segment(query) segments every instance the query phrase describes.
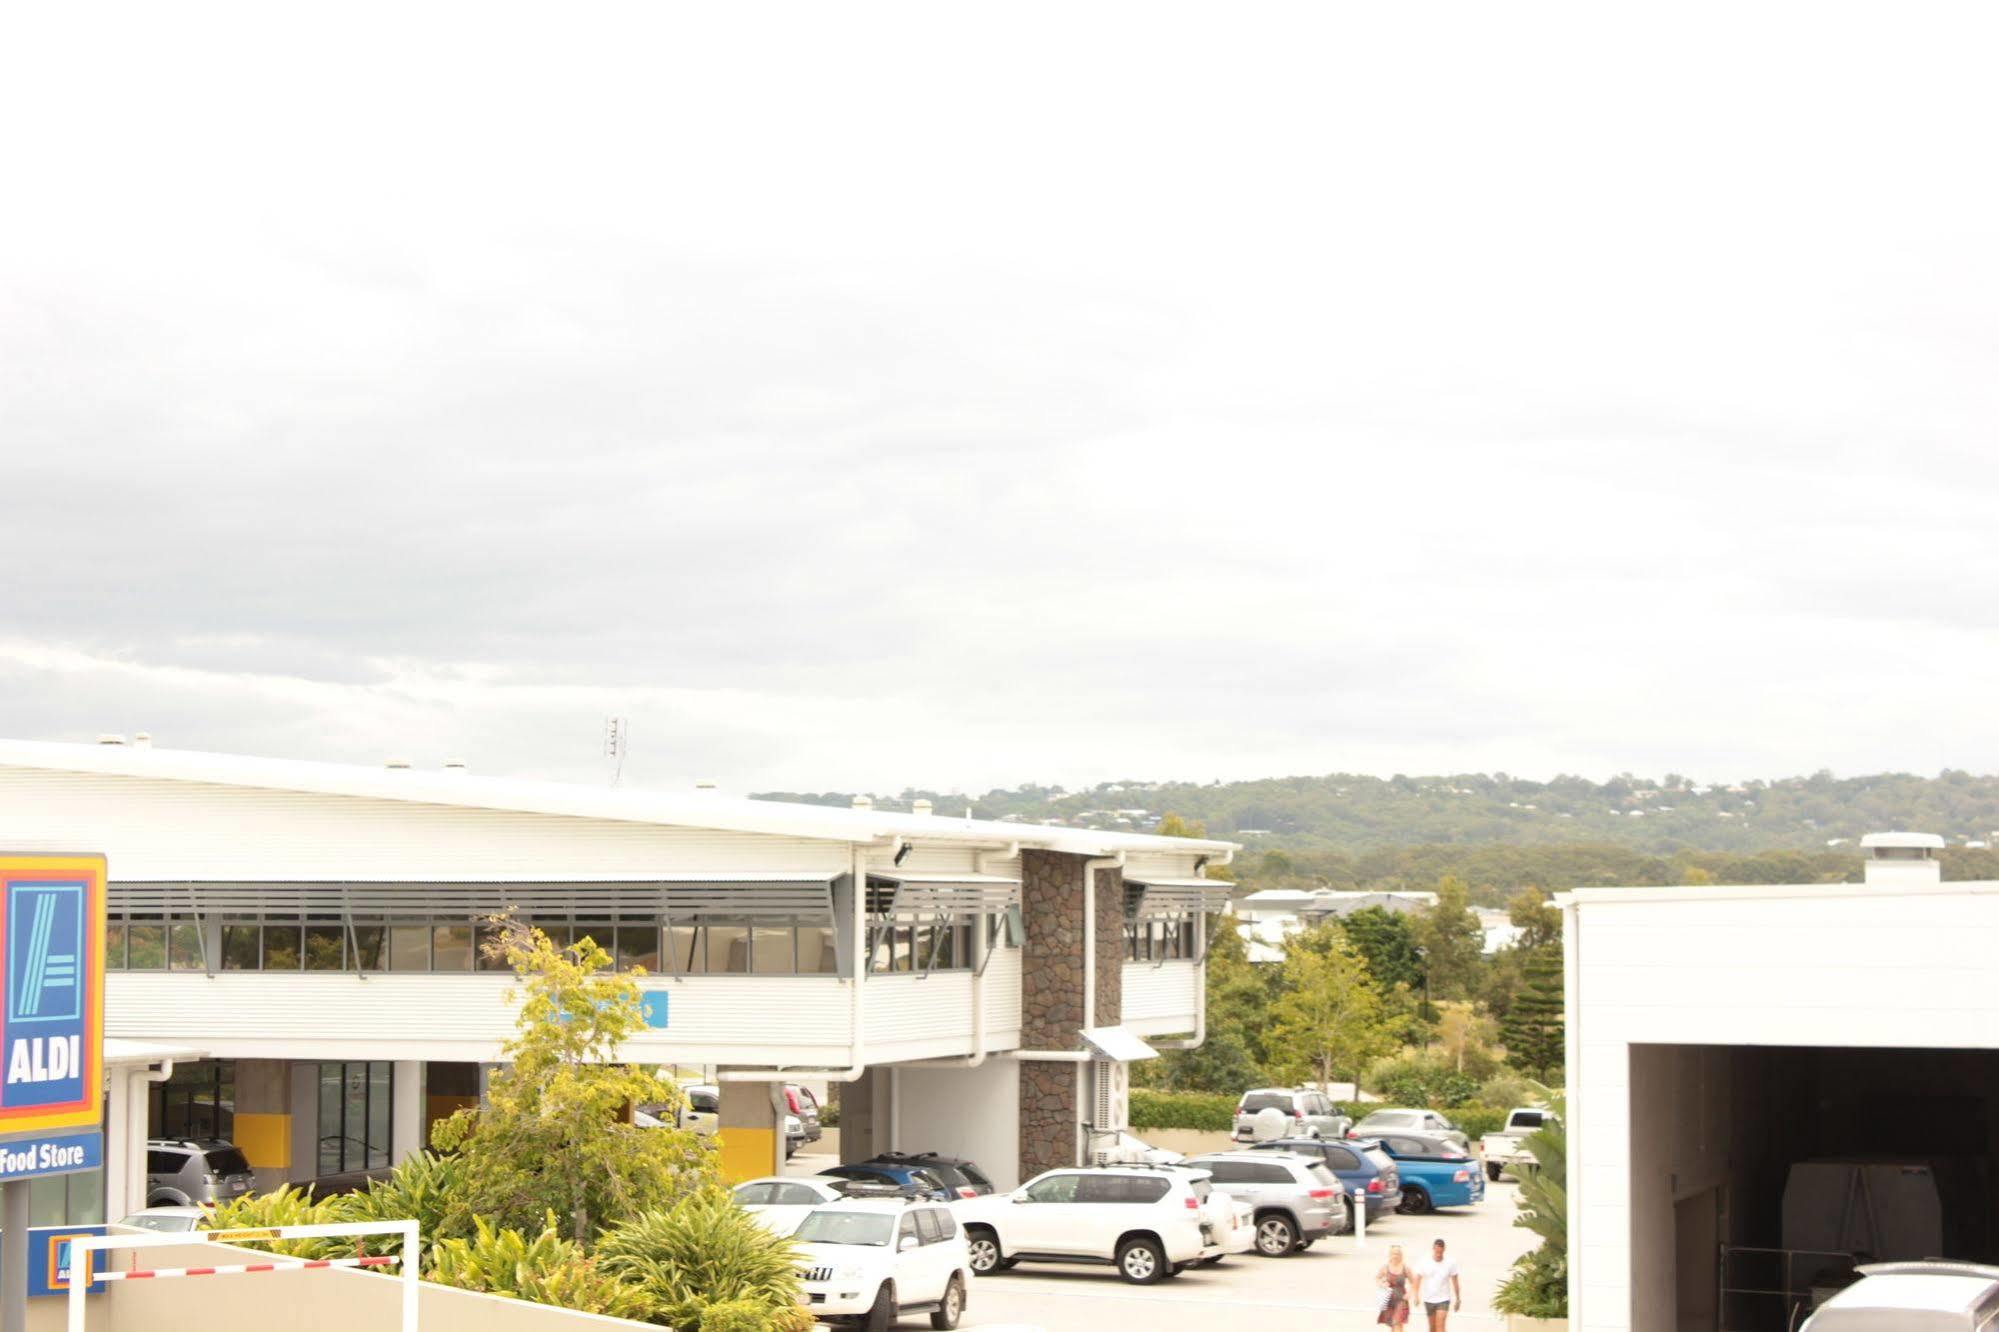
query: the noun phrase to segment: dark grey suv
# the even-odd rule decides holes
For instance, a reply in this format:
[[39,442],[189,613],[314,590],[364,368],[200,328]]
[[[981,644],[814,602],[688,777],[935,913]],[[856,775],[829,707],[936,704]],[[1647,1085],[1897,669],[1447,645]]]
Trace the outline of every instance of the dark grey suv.
[[213,1139],[185,1139],[181,1140],[149,1140],[147,1147],[147,1206],[218,1204],[246,1194],[254,1190],[254,1173],[240,1149],[231,1142]]

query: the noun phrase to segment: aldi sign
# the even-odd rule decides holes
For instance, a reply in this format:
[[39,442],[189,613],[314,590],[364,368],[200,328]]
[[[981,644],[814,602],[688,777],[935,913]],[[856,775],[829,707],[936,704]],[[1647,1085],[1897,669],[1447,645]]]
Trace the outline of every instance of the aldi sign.
[[99,1163],[103,1084],[102,1060],[105,863],[101,856],[0,855],[0,1006],[0,1178],[94,1168]]

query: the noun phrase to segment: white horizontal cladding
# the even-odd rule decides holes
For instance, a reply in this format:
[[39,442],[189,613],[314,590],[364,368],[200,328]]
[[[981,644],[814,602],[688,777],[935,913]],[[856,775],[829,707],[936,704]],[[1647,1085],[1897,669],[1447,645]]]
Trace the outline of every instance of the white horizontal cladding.
[[[507,996],[517,983],[507,975],[288,973],[249,972],[224,974],[114,972],[107,975],[107,1036],[186,1045],[219,1057],[496,1059],[515,1027],[516,1009]],[[642,988],[666,994],[667,1026],[632,1039],[622,1053],[635,1060],[810,1066],[843,1061],[849,1047],[849,985],[834,976],[715,976],[678,979],[646,977]]]
[[[934,972],[927,978],[917,974],[873,975],[867,980],[866,1005],[867,1057],[872,1064],[909,1059],[973,1054],[972,972]],[[987,974],[988,1050],[1016,1049],[1019,1042],[1018,953],[1008,950],[1013,962],[1010,979],[1000,970],[1004,957],[996,957]],[[1003,995],[1011,988],[1010,1003]]]
[[436,879],[462,881],[537,879],[643,878],[664,873],[805,872],[835,876],[851,868],[846,844],[797,837],[135,777],[0,767],[0,844],[14,850],[88,850],[105,852],[113,880],[215,880]]
[[1122,970],[1122,1024],[1142,1034],[1162,1034],[1192,1030],[1196,1020],[1200,986],[1203,982],[1203,966],[1193,961],[1178,960],[1162,962],[1126,962]]
[[1021,1026],[1022,996],[1021,950],[1014,948],[1002,948],[993,954],[985,972],[984,1001],[989,1049],[1016,1047]]

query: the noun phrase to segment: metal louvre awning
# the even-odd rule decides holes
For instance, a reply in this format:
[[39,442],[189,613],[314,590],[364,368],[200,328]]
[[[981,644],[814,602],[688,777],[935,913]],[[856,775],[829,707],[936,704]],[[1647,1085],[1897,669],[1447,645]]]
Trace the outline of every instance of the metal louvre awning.
[[1141,879],[1126,875],[1127,911],[1134,917],[1220,912],[1228,905],[1234,884],[1226,881],[1204,879],[1152,878]]
[[114,913],[187,913],[205,916],[269,915],[338,918],[352,916],[422,919],[467,917],[513,912],[529,917],[683,917],[706,914],[750,917],[831,916],[833,875],[743,876],[641,881],[541,883],[257,883],[113,882],[107,886],[107,907]]
[[897,914],[952,915],[995,913],[1020,904],[1021,886],[1019,879],[965,872],[961,873],[869,874],[870,906],[877,915],[892,910]]

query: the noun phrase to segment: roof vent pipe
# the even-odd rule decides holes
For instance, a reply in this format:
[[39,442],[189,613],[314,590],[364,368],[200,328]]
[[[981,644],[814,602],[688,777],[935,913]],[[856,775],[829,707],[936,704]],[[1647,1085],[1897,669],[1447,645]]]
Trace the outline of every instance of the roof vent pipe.
[[442,767],[445,772],[463,775],[468,771],[468,765],[464,759],[449,759],[444,762]]
[[412,765],[409,759],[393,757],[385,761],[385,768],[392,770],[409,770]]
[[916,815],[929,816],[933,811],[933,803],[927,799],[917,799],[912,803],[911,812]]
[[1867,834],[1860,840],[1864,855],[1864,880],[1867,885],[1899,887],[1940,883],[1942,867],[1937,855],[1944,847],[1944,840],[1938,835],[1900,831]]
[[874,804],[872,797],[865,795],[854,795],[851,802],[852,808],[859,810],[871,810]]
[[127,743],[123,734],[108,733],[102,733],[97,736],[97,744],[101,746],[123,746]]
[[706,779],[697,779],[694,784],[694,789],[698,792],[714,792],[718,789],[717,784],[714,780]]
[[141,731],[134,734],[133,739],[133,747],[140,749],[150,749],[152,745],[152,737],[149,732]]

